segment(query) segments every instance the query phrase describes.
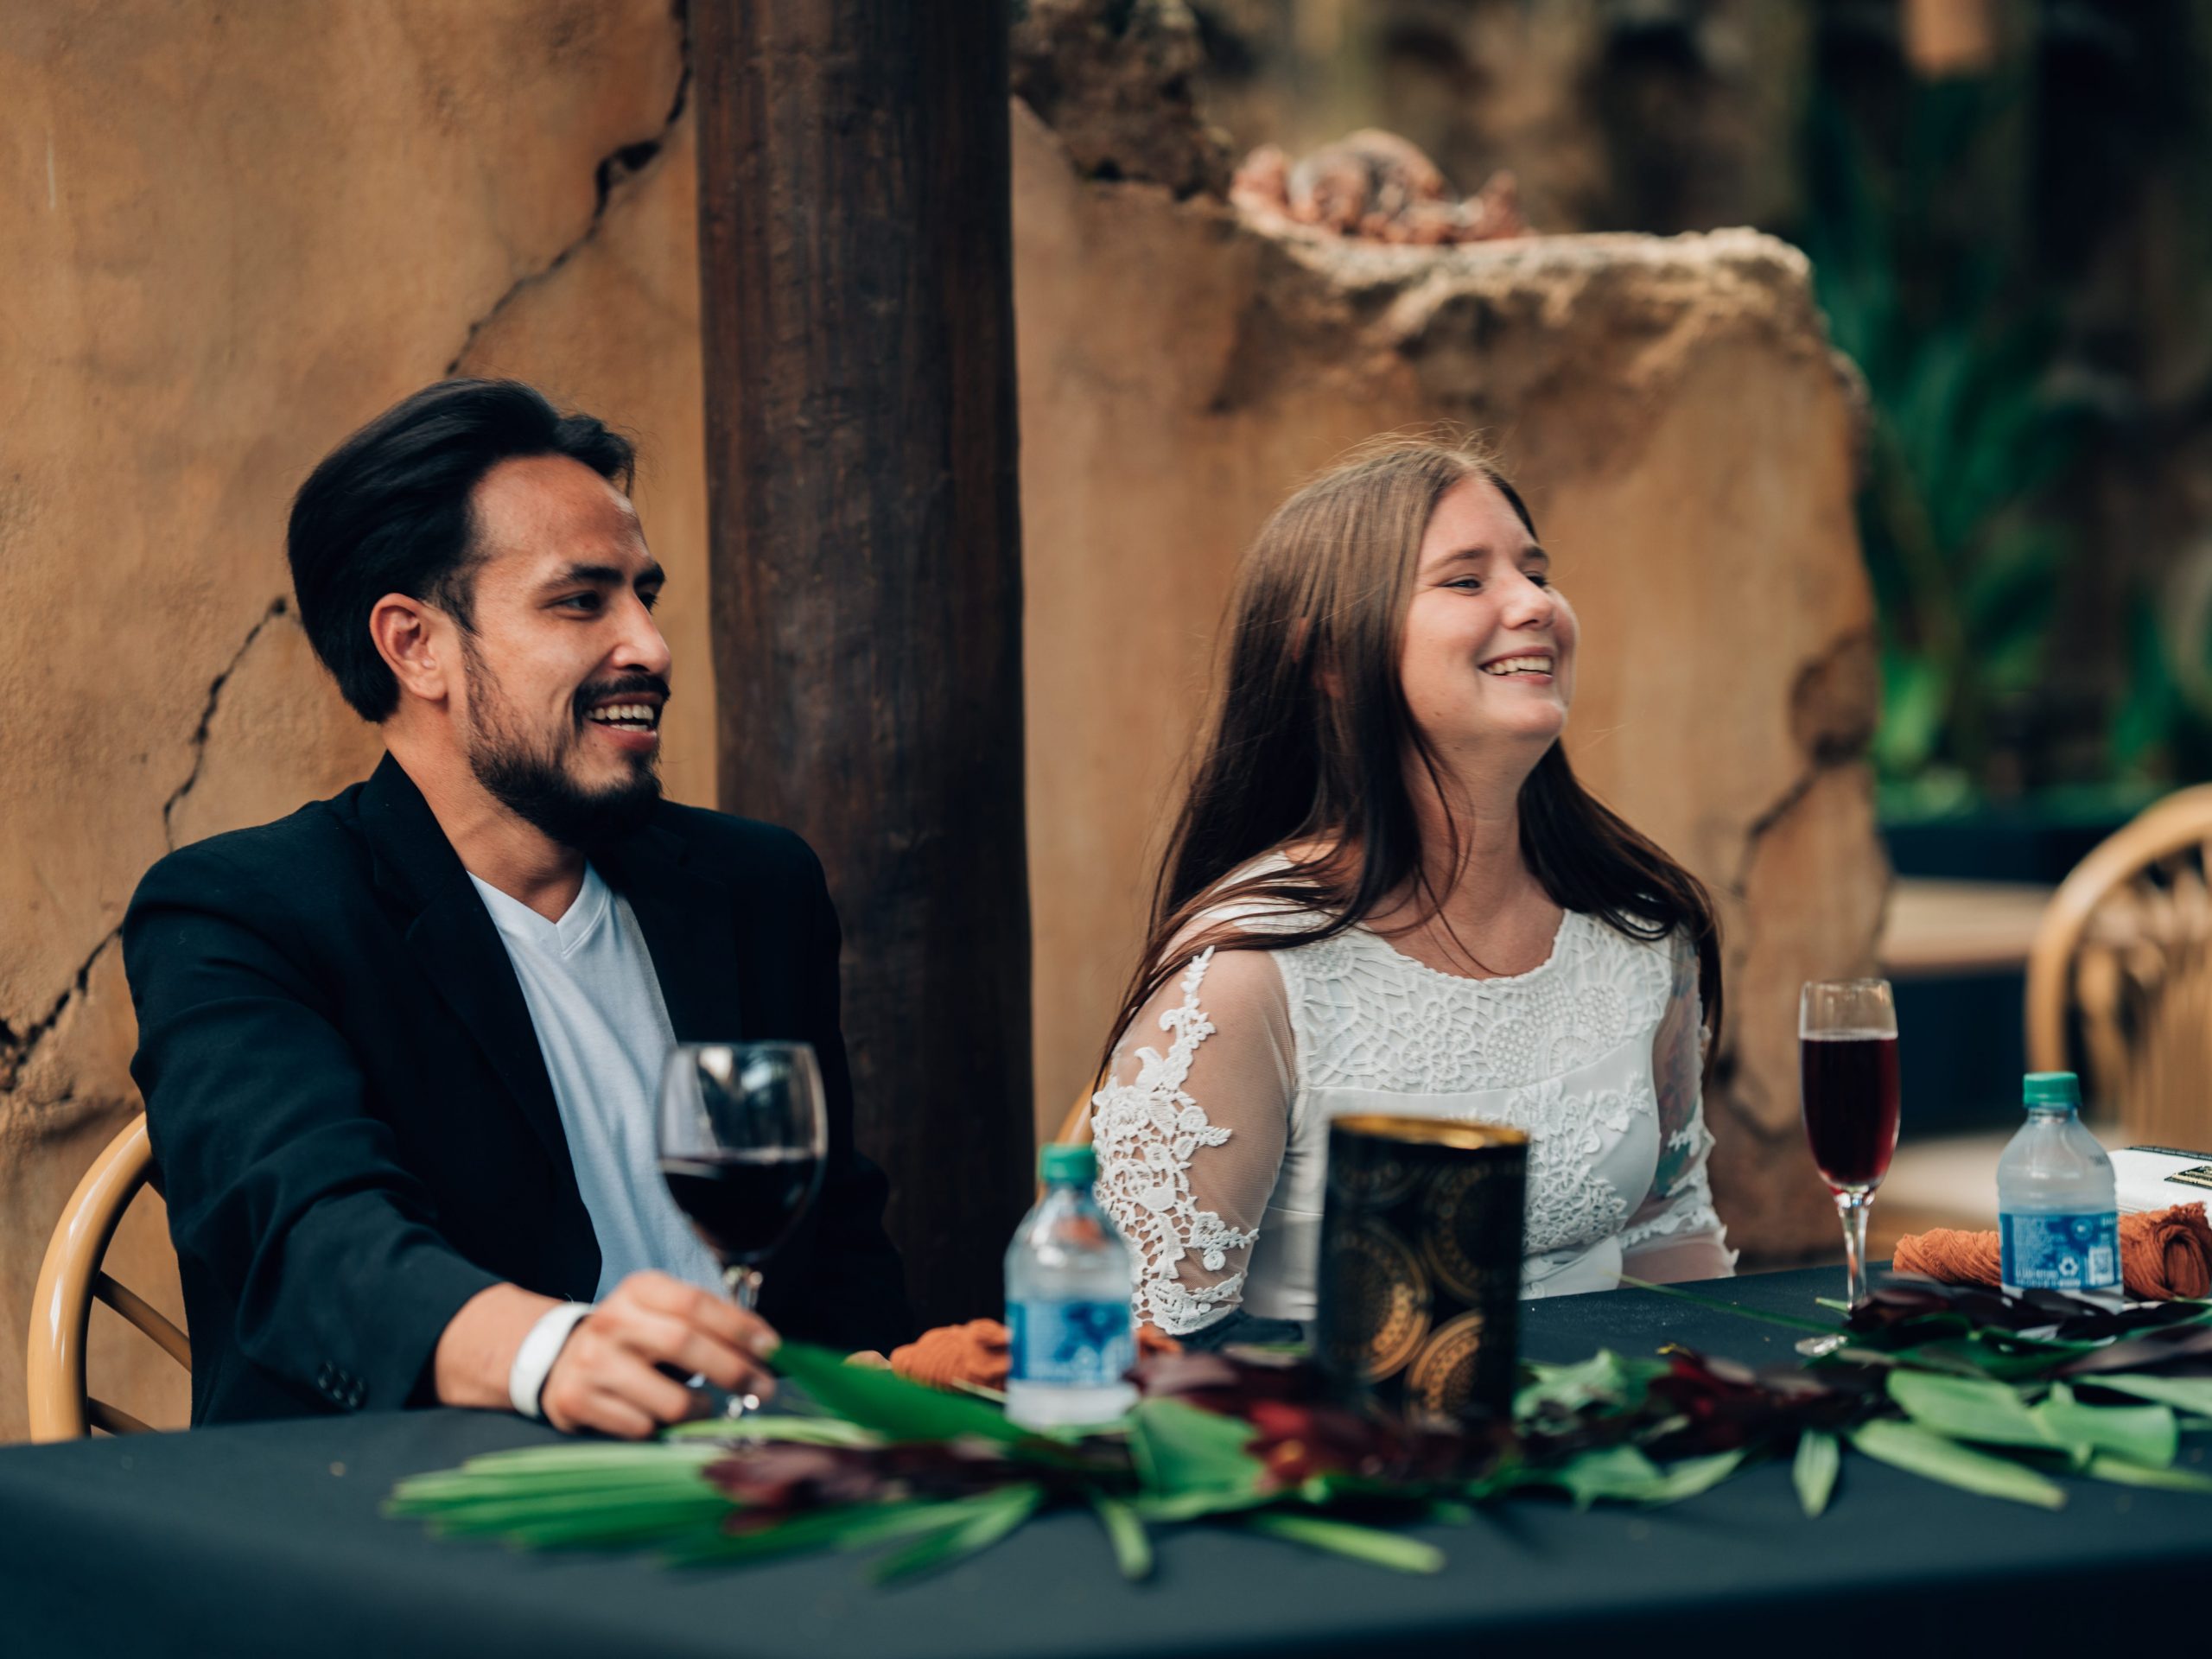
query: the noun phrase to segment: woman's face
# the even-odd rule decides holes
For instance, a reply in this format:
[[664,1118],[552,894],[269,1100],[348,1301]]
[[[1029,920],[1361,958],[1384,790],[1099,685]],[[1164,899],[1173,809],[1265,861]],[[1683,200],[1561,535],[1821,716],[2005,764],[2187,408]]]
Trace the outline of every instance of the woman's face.
[[1548,560],[1497,488],[1478,475],[1457,483],[1440,498],[1421,543],[1400,667],[1403,690],[1418,728],[1444,757],[1497,763],[1519,749],[1531,766],[1564,729],[1573,687],[1576,620],[1564,596],[1549,587]]

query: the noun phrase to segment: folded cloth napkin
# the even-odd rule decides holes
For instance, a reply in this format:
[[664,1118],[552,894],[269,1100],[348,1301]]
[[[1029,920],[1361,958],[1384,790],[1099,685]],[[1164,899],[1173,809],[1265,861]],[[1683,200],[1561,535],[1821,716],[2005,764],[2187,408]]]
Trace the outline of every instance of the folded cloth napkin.
[[[2199,1201],[2118,1217],[2123,1286],[2127,1295],[2137,1300],[2196,1300],[2212,1294],[2212,1224],[2208,1224],[2204,1204]],[[1893,1253],[1893,1268],[1951,1283],[1998,1287],[2000,1283],[2000,1236],[1994,1231],[1936,1230],[1898,1239]]]
[[[905,1378],[939,1389],[951,1389],[965,1384],[1002,1389],[1010,1369],[1009,1336],[1005,1325],[993,1319],[977,1319],[926,1331],[915,1343],[895,1349],[890,1356],[890,1369]],[[1180,1344],[1150,1325],[1137,1325],[1137,1349],[1140,1359],[1182,1351]]]

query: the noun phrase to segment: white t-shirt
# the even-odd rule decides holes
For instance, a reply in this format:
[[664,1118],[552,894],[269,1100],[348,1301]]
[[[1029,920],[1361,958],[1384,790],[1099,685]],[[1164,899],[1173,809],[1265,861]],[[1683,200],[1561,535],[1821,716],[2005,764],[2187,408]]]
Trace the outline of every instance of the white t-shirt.
[[721,1289],[721,1274],[669,1195],[658,1167],[655,1113],[660,1071],[675,1039],[646,942],[630,906],[588,864],[579,895],[557,923],[471,874],[518,976],[549,1074],[578,1185],[603,1257],[596,1295],[602,1298],[632,1272],[654,1268],[714,1291]]

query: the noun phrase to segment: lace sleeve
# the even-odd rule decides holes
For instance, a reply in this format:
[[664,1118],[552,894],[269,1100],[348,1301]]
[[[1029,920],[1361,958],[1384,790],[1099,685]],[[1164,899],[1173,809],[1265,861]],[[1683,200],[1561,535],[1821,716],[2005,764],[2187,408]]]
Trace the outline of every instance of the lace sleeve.
[[1668,1006],[1654,1039],[1653,1065],[1662,1149],[1651,1191],[1622,1233],[1624,1273],[1655,1282],[1732,1274],[1738,1255],[1726,1247],[1725,1230],[1713,1205],[1706,1166],[1713,1141],[1705,1124],[1701,1098],[1706,1035],[1698,988],[1698,959],[1694,947],[1678,932],[1672,943],[1673,982]]
[[[1096,1192],[1129,1242],[1135,1260],[1133,1306],[1137,1317],[1173,1335],[1187,1335],[1225,1316],[1241,1303],[1247,1262],[1281,1165],[1294,1077],[1287,1006],[1279,969],[1268,951],[1208,950],[1194,957],[1123,1033],[1106,1084],[1093,1097],[1094,1135],[1099,1162]],[[1168,1034],[1166,1048],[1135,1045],[1154,1030]]]

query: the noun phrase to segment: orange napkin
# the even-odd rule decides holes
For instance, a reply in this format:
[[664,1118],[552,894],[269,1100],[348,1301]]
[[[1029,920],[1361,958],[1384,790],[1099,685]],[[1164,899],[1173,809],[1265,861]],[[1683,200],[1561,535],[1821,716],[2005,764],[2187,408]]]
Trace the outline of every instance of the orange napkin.
[[[2212,1293],[2212,1230],[2202,1202],[2174,1205],[2164,1211],[2120,1216],[2119,1230],[2123,1284],[2127,1295],[2137,1300],[2202,1299]],[[1898,1239],[1893,1255],[1894,1268],[1952,1283],[1999,1287],[2001,1255],[1999,1234],[1993,1231],[1936,1230]]]
[[[951,1389],[964,1384],[1002,1389],[1010,1368],[1008,1331],[1001,1322],[987,1319],[926,1331],[915,1343],[895,1349],[890,1356],[890,1368],[900,1376],[938,1389]],[[1179,1344],[1149,1324],[1136,1326],[1139,1359],[1182,1351]]]

